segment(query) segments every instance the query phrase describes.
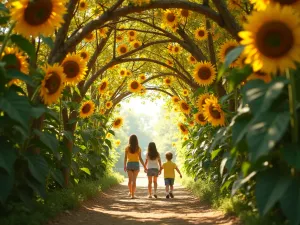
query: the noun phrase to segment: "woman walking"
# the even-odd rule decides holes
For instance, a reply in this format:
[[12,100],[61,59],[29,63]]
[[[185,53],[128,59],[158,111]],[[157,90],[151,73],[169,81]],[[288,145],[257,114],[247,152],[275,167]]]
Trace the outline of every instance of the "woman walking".
[[128,194],[132,199],[135,198],[136,184],[136,179],[138,175],[140,169],[139,162],[140,161],[144,168],[145,172],[147,171],[145,165],[141,156],[141,148],[139,147],[138,140],[137,136],[133,134],[133,135],[130,136],[128,145],[125,149],[124,164],[124,171],[128,173],[128,184],[129,192]]

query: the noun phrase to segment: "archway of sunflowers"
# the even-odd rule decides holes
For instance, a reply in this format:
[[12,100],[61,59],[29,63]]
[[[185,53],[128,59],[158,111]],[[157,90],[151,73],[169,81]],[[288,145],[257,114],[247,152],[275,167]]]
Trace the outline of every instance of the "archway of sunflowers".
[[[150,90],[170,96],[170,109],[176,106],[187,119],[178,123],[179,130],[188,137],[185,143],[186,171],[195,176],[201,176],[203,169],[211,168],[210,172],[217,177],[225,189],[232,188],[234,194],[241,185],[251,180],[250,190],[264,186],[263,180],[272,177],[271,183],[281,179],[278,174],[290,178],[284,182],[285,188],[280,197],[289,199],[285,194],[288,188],[297,187],[297,163],[291,159],[298,154],[298,93],[295,87],[298,81],[292,69],[296,70],[300,59],[298,37],[300,33],[299,16],[294,9],[299,9],[300,1],[227,0],[205,0],[201,3],[180,0],[153,1],[149,0],[109,1],[63,0],[22,0],[1,4],[4,25],[1,49],[1,81],[2,101],[0,105],[1,119],[11,121],[2,127],[1,141],[10,148],[37,155],[43,163],[52,150],[55,171],[63,170],[64,185],[68,186],[71,170],[72,152],[80,145],[88,144],[92,149],[102,148],[106,155],[112,147],[110,142],[105,138],[107,133],[114,133],[111,127],[118,129],[124,121],[117,114],[115,107],[124,99],[131,95],[138,95],[155,99],[156,95],[146,95]],[[271,210],[276,202],[285,200],[273,198],[272,203],[267,204],[260,191],[256,195],[249,191],[249,201],[255,199],[262,215]],[[280,208],[289,220],[298,222],[289,213],[283,202]],[[292,153],[282,153],[282,148],[297,149]],[[14,123],[18,129],[3,131]],[[285,165],[285,172],[279,171],[279,164]],[[45,186],[43,178],[38,177],[41,186]],[[93,131],[87,134],[84,130],[92,127]],[[47,155],[42,154],[43,149],[47,149]],[[17,141],[13,137],[17,135],[21,136]],[[10,193],[4,195],[5,202]],[[29,173],[35,173],[28,167]],[[289,141],[294,144],[288,146]]]

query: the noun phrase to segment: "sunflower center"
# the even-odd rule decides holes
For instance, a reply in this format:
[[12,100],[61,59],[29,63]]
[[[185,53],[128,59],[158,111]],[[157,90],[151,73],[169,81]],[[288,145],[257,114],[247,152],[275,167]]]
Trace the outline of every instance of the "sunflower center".
[[90,34],[87,34],[85,38],[89,40],[91,40],[93,38],[93,34],[92,33],[88,33]]
[[64,70],[65,75],[66,73],[67,78],[72,78],[76,77],[79,73],[80,70],[79,66],[76,62],[72,61],[67,61],[63,64]]
[[201,113],[199,113],[198,116],[198,120],[202,122],[205,122],[205,119],[203,114]]
[[198,36],[203,37],[205,34],[206,33],[202,30],[199,30],[198,32]]
[[138,48],[140,46],[139,43],[135,43],[134,46],[136,48]]
[[277,21],[272,21],[261,26],[256,35],[256,43],[259,51],[264,55],[268,57],[274,58],[278,58],[288,53],[293,46],[295,41],[294,39],[292,30],[286,25],[284,23]]
[[80,6],[81,8],[85,8],[86,5],[85,2],[80,2]]
[[136,34],[132,31],[130,31],[129,34],[130,36],[134,36]]
[[118,126],[121,122],[120,118],[119,120],[118,118],[115,122],[115,125]]
[[189,15],[189,11],[184,9],[182,10],[181,11],[181,15],[184,17],[188,17]]
[[105,82],[103,82],[100,87],[101,90],[103,90],[107,87],[107,83]]
[[42,24],[46,22],[49,18],[51,15],[53,9],[53,5],[51,0],[36,0],[34,1],[29,1],[28,5],[24,12],[24,20],[29,24],[33,26],[37,26]]
[[86,114],[87,113],[91,110],[91,105],[89,104],[85,104],[82,108],[82,113]]
[[205,102],[207,98],[203,98],[201,102],[201,105],[203,105],[207,103]]
[[105,106],[110,107],[111,104],[109,102],[105,104],[107,105]]
[[221,116],[220,112],[215,109],[211,104],[209,107],[209,112],[212,117],[216,119],[220,119],[221,117]]
[[127,51],[128,50],[124,47],[121,47],[120,50],[121,53],[126,53]]
[[192,56],[191,55],[190,59],[193,63],[195,60],[196,59]]
[[256,73],[255,71],[255,75],[262,77],[266,76],[267,74],[261,71],[257,71]]
[[182,103],[181,105],[184,110],[189,110],[189,105],[186,103]]
[[61,79],[59,75],[57,73],[53,72],[50,75],[50,76],[46,81],[45,87],[47,88],[49,96],[50,95],[55,94],[58,90],[61,84]]
[[225,51],[225,56],[232,50],[236,47],[234,46],[229,46]]
[[183,132],[187,130],[186,129],[184,125],[180,125],[180,128]]
[[14,69],[20,71],[21,69],[21,63],[18,58],[17,58],[15,54],[7,54],[3,56],[2,61],[6,63],[5,68],[8,69]]
[[139,85],[137,82],[132,82],[131,84],[131,88],[134,89],[138,89]]
[[170,22],[174,22],[176,18],[174,14],[172,13],[168,13],[167,18],[168,21]]
[[125,71],[121,71],[120,73],[121,75],[125,75]]
[[198,77],[202,80],[208,80],[211,76],[211,72],[209,68],[205,67],[201,68],[198,70]]
[[80,54],[83,59],[87,58],[87,53],[83,52]]
[[297,0],[273,0],[273,2],[276,2],[281,4],[282,5],[291,5],[299,1]]

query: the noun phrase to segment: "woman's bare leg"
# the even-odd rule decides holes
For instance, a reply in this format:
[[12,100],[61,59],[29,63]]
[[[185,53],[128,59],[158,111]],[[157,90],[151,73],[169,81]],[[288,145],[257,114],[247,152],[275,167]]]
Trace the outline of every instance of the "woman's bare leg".
[[151,197],[152,193],[152,179],[153,177],[152,176],[148,176],[148,193]]
[[133,173],[132,186],[132,190],[131,188],[132,192],[132,197],[133,199],[135,194],[136,188],[136,181],[139,171],[138,170],[134,170]]
[[154,176],[153,178],[154,188],[154,194],[158,193],[157,192],[157,177]]
[[132,190],[133,176],[133,171],[128,170],[127,172],[128,174],[128,188],[131,195],[132,195]]

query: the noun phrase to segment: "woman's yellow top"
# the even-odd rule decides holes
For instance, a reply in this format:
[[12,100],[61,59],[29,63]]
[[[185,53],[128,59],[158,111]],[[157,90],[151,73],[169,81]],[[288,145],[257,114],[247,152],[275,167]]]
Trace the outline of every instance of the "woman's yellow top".
[[127,154],[127,162],[139,162],[139,155],[141,151],[140,147],[137,152],[136,150],[136,152],[132,154],[129,149],[129,147],[126,147],[125,151]]

